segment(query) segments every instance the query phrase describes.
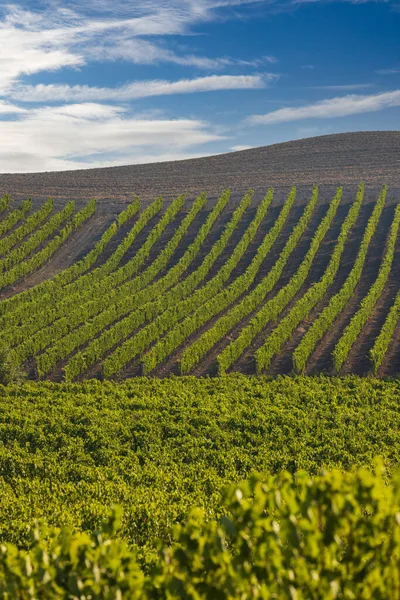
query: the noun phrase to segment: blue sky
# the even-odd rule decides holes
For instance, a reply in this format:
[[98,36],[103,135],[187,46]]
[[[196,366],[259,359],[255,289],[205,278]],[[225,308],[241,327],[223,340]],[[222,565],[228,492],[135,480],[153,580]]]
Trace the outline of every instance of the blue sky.
[[400,2],[297,0],[26,0],[10,3],[0,0],[0,172],[43,171],[138,163],[202,156],[317,135],[349,131],[400,129]]

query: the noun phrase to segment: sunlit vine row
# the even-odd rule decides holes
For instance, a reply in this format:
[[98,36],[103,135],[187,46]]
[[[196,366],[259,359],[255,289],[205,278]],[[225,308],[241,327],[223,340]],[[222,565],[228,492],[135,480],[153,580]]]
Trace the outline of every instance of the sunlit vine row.
[[363,327],[372,313],[384,289],[392,266],[400,220],[400,204],[396,208],[395,214],[388,237],[385,254],[381,263],[377,278],[372,285],[367,295],[363,298],[359,309],[352,318],[348,326],[346,327],[333,352],[333,360],[335,372],[339,372],[347,358],[353,345],[356,341]]
[[[327,305],[318,316],[312,324],[293,353],[293,366],[295,370],[300,373],[306,369],[307,363],[318,342],[332,326],[350,300],[359,281],[363,270],[369,246],[377,227],[385,204],[386,192],[385,186],[381,192],[375,205],[373,212],[368,221],[355,262],[350,272],[340,290],[332,297]],[[357,193],[361,195],[361,190]]]
[[[103,357],[104,353],[135,330],[146,322],[156,318],[158,314],[165,313],[172,306],[176,306],[183,299],[191,294],[201,281],[206,277],[215,261],[224,249],[234,230],[237,226],[250,202],[252,194],[248,193],[243,199],[225,228],[223,234],[212,247],[199,267],[185,279],[153,301],[145,304],[114,325],[91,343],[83,352],[72,358],[71,362],[66,368],[66,374],[71,378],[71,373],[76,374]],[[272,193],[259,206],[255,217],[244,234],[229,260],[219,271],[228,277],[228,270],[232,271],[240,257],[243,253],[258,229],[260,223],[268,208],[272,198]],[[143,332],[146,339],[148,330],[144,328],[135,339],[140,344],[139,340],[143,340]],[[217,276],[216,276],[207,283],[207,289],[211,289]],[[151,292],[151,288],[147,290]]]
[[[318,192],[315,188],[309,201],[306,206],[300,219],[293,229],[278,259],[272,268],[256,287],[241,300],[238,304],[231,308],[227,314],[223,316],[184,351],[180,359],[180,370],[182,374],[187,374],[203,357],[209,351],[239,322],[259,305],[278,282],[288,260],[296,248],[299,240],[307,228],[315,208],[318,197]],[[220,361],[219,368],[221,373],[226,370]]]
[[[297,189],[293,188],[272,228],[270,229],[257,249],[256,253],[250,264],[245,271],[230,283],[225,289],[221,289],[218,294],[210,298],[204,298],[203,303],[194,310],[190,305],[190,298],[183,304],[172,310],[173,314],[179,314],[178,318],[186,317],[178,323],[142,357],[142,366],[144,373],[149,373],[166,358],[190,335],[206,323],[215,315],[228,306],[250,288],[262,264],[278,237],[286,221],[295,199]],[[163,315],[164,323],[167,316]],[[201,289],[198,293],[201,299]]]
[[220,354],[217,358],[218,371],[222,374],[239,358],[252,342],[256,335],[260,333],[270,321],[276,319],[303,285],[308,275],[319,248],[325,236],[328,232],[335,216],[342,197],[342,191],[340,187],[330,204],[326,214],[319,224],[310,244],[309,248],[306,254],[297,270],[286,285],[280,289],[274,297],[267,301],[264,305],[251,319],[249,323],[240,331],[239,336],[228,345]]
[[30,199],[23,201],[20,207],[14,210],[5,218],[0,222],[0,236],[2,236],[8,232],[20,221],[24,218],[26,213],[31,209],[32,205],[32,201]]
[[310,286],[305,293],[294,305],[286,316],[280,321],[278,325],[268,337],[264,345],[255,352],[256,368],[257,374],[268,368],[273,357],[278,354],[284,344],[290,337],[296,328],[303,319],[307,319],[310,312],[325,296],[329,288],[334,282],[340,266],[341,260],[349,234],[357,220],[361,206],[362,198],[360,197],[351,207],[341,227],[340,232],[331,257],[322,276],[319,281]]

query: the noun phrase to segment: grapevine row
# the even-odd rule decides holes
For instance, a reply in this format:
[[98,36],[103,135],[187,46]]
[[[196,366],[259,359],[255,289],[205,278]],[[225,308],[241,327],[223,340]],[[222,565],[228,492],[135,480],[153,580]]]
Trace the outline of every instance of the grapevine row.
[[310,312],[325,296],[329,288],[333,283],[337,274],[348,237],[358,217],[361,208],[362,198],[357,201],[351,207],[342,225],[334,250],[324,273],[318,282],[309,287],[303,296],[295,304],[286,316],[272,332],[268,337],[264,345],[255,352],[256,368],[257,374],[268,368],[273,357],[278,354],[284,344],[289,338],[302,320],[306,318]]
[[318,197],[318,192],[315,187],[310,200],[306,206],[300,219],[293,229],[279,257],[273,267],[257,286],[226,314],[219,318],[216,323],[186,349],[183,353],[180,360],[180,373],[187,374],[195,365],[199,363],[203,356],[214,347],[217,342],[223,337],[238,323],[247,315],[255,309],[264,299],[267,294],[276,285],[289,258],[295,249],[300,238],[305,231],[313,214]]
[[320,223],[311,241],[309,249],[295,274],[290,279],[288,283],[253,316],[248,325],[241,330],[239,336],[226,347],[217,358],[217,363],[220,374],[224,374],[229,367],[238,359],[249,346],[257,334],[261,332],[270,320],[276,318],[299,290],[306,280],[314,259],[322,241],[327,233],[335,216],[341,200],[342,191],[339,187],[330,205],[326,214]]
[[[198,268],[185,279],[160,296],[156,300],[146,303],[112,326],[91,342],[83,352],[79,352],[70,360],[65,369],[66,379],[71,381],[78,376],[102,358],[105,353],[140,326],[158,315],[190,294],[208,274],[211,268],[224,249],[250,203],[252,195],[248,192],[243,199],[225,228],[222,234],[212,247]],[[260,204],[256,217],[248,228],[250,235],[254,235],[257,229],[260,212],[264,215],[268,208],[270,202],[270,198],[268,203],[264,202]],[[250,237],[245,234],[247,240]]]
[[[116,268],[127,251],[132,245],[137,236],[154,212],[158,212],[162,206],[162,198],[159,198],[149,212],[143,211],[144,218],[139,218],[131,230],[125,237],[112,255],[103,265],[96,268],[90,272],[75,280],[56,294],[58,302],[54,304],[50,312],[46,306],[39,315],[35,316],[34,320],[44,326],[65,315],[67,311],[74,310],[78,305],[80,310],[84,305],[91,304],[96,301],[104,305],[104,295],[116,286],[115,279],[117,273],[124,272],[127,276],[136,274],[147,260],[151,250],[168,226],[182,209],[184,204],[183,195],[174,200],[147,236],[145,241],[130,261],[129,261],[115,273],[108,274]],[[90,312],[85,315],[84,319],[91,317]]]
[[42,250],[35,254],[29,259],[18,264],[13,268],[5,272],[0,275],[0,289],[10,285],[22,277],[33,272],[47,261],[54,253],[66,240],[72,233],[77,228],[83,223],[95,212],[96,206],[96,202],[92,201],[74,216],[72,220],[60,231],[58,235],[51,240]]
[[11,197],[9,194],[5,194],[0,200],[0,213],[4,212],[8,207],[11,201]]
[[[81,323],[87,320],[91,315],[89,308],[96,307],[96,302],[86,303],[74,294],[66,298],[52,309],[48,308],[37,314],[31,319],[15,330],[11,331],[9,345],[22,344],[17,352],[19,362],[36,353],[50,344],[60,339]],[[138,269],[146,258],[152,247],[162,234],[167,226],[171,222],[182,207],[183,200],[181,197],[174,201],[151,231],[141,249],[136,255]],[[97,304],[103,307],[108,306],[111,301],[110,293],[101,295],[97,300]],[[101,272],[101,267],[95,271]],[[57,320],[61,313],[63,316]],[[55,321],[53,325],[47,325]],[[90,292],[91,288],[85,291]],[[35,336],[31,335],[35,331]]]
[[[106,265],[115,264],[115,257],[118,253],[119,261],[123,255],[121,247],[126,251],[146,225],[162,208],[162,199],[159,198],[140,214],[139,218],[111,256],[102,266],[94,269],[88,273],[84,273],[97,259],[108,241],[112,230],[114,235],[117,225],[112,223],[109,234],[107,231],[105,240],[101,239],[89,254],[80,261],[57,275],[49,281],[44,282],[28,290],[8,299],[0,304],[0,314],[3,313],[0,323],[6,322],[10,325],[17,323],[28,314],[31,321],[37,321],[39,313],[48,313],[54,320],[59,313],[60,299],[67,296],[71,297],[76,292],[75,298],[80,301],[85,293],[88,293],[89,285],[97,278],[102,278],[106,269]],[[54,305],[50,314],[49,304]]]
[[375,306],[383,291],[390,272],[393,261],[395,248],[400,220],[400,204],[396,208],[394,219],[392,223],[387,242],[386,251],[379,270],[378,275],[375,281],[372,285],[366,297],[362,300],[360,308],[352,318],[348,326],[346,327],[333,352],[333,358],[335,371],[339,372],[347,358],[350,351],[353,345],[356,341],[363,327],[374,310]]
[[2,236],[11,230],[19,221],[23,219],[26,213],[30,210],[33,202],[29,199],[23,202],[21,206],[13,211],[4,219],[0,223],[0,236]]
[[120,227],[135,216],[140,208],[140,199],[136,196],[130,204],[122,211],[117,215],[116,222],[117,227]]
[[[89,269],[99,258],[108,244],[117,232],[120,227],[135,216],[140,209],[140,202],[138,198],[134,198],[134,200],[118,215],[116,219],[103,234],[100,239],[90,251],[79,261],[59,274],[51,281],[53,290],[57,287],[59,289],[69,284]],[[134,225],[126,237],[121,243],[126,251],[133,242],[138,234],[138,230]],[[117,249],[112,255],[118,253],[122,258],[119,245]],[[69,293],[70,288],[64,288],[65,293]],[[130,244],[128,245],[126,239],[129,238]],[[134,234],[131,233],[134,229]]]
[[61,211],[56,214],[25,242],[12,251],[4,258],[0,260],[0,271],[6,271],[12,268],[23,260],[35,250],[53,234],[59,229],[62,224],[71,216],[74,211],[75,205],[74,201],[70,201]]
[[350,300],[359,281],[361,276],[370,243],[373,237],[385,204],[386,194],[386,187],[384,187],[379,196],[371,216],[368,221],[360,246],[356,260],[350,272],[341,288],[330,300],[328,304],[322,311],[306,333],[300,343],[294,351],[293,356],[293,365],[296,372],[301,373],[306,369],[307,363],[318,342],[332,326],[334,322],[341,313]]
[[[48,345],[44,342],[48,339],[54,341],[65,335],[80,324],[110,305],[112,294],[117,294],[119,290],[112,289],[110,285],[103,285],[104,292],[96,295],[93,287],[88,284],[86,290],[80,294],[75,291],[51,307],[46,307],[25,321],[22,327],[13,328],[9,333],[14,345],[22,342],[33,333],[42,329],[35,337],[35,342],[31,341],[31,345],[40,349]],[[146,259],[153,245],[162,234],[169,223],[175,218],[176,214],[182,207],[182,198],[177,198],[150,232],[140,250],[132,260],[138,270]],[[99,267],[87,275],[96,274],[107,284],[107,278],[101,275],[103,267]],[[129,237],[132,242],[132,237],[128,234],[111,258],[118,254],[122,256],[121,250]],[[136,237],[139,228],[134,227]],[[70,289],[76,286],[66,286]]]
[[29,217],[27,218],[25,222],[6,237],[2,238],[0,241],[0,255],[4,255],[16,245],[36,229],[52,212],[54,203],[53,199],[49,199],[41,208]]
[[400,317],[400,292],[398,292],[394,302],[388,314],[384,324],[370,351],[370,358],[374,374],[377,373],[385,357]]
[[[142,365],[144,373],[149,373],[178,347],[186,338],[212,318],[216,314],[228,306],[251,286],[262,264],[279,235],[287,218],[295,199],[296,189],[293,187],[275,223],[265,236],[250,264],[242,275],[236,278],[227,288],[220,291],[217,295],[205,296],[200,289],[194,296],[195,304],[190,298],[182,304],[177,306],[177,310],[172,308],[170,312],[163,315],[158,319],[159,331],[159,338],[163,331],[170,329],[167,335],[156,343],[142,358]],[[171,330],[167,318],[175,319],[171,322],[177,323]],[[184,317],[183,321],[178,324],[177,321]],[[105,363],[104,367],[109,368]],[[198,300],[202,301],[201,305]]]
[[[143,273],[117,290],[109,289],[107,296],[99,297],[97,301],[83,307],[84,311],[92,310],[95,317],[86,321],[82,316],[76,315],[78,320],[86,322],[83,327],[69,332],[71,321],[65,321],[66,335],[44,353],[37,357],[37,368],[39,374],[44,374],[56,365],[59,360],[69,355],[81,345],[89,340],[95,335],[94,330],[98,333],[108,324],[115,320],[117,311],[133,303],[137,304],[139,296],[137,292],[143,288],[156,277],[159,272],[166,266],[193,220],[206,201],[205,196],[201,195],[197,199],[173,237],[156,259]],[[195,240],[175,267],[175,271],[179,278],[179,270],[185,270],[195,256],[214,222],[229,199],[229,192],[226,192],[220,199],[206,223],[203,227]],[[118,302],[112,303],[112,294],[119,298]],[[145,289],[143,303],[149,296]],[[108,277],[113,278],[112,274]]]

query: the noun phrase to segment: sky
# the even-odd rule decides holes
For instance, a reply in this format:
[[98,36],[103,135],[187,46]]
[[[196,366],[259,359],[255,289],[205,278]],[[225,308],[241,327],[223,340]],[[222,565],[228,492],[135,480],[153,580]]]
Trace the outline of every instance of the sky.
[[216,154],[320,135],[352,131],[400,129],[400,1],[343,0],[339,2],[320,0],[18,0],[11,2],[0,0],[0,173],[52,171],[173,160]]

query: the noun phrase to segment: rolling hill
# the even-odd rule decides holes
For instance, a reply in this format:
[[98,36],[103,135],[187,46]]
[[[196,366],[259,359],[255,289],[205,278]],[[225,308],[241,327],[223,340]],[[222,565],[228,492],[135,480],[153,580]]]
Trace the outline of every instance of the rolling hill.
[[[10,193],[15,200],[4,197],[0,224],[0,344],[6,347],[9,360],[32,377],[73,380],[86,377],[125,378],[143,373],[160,376],[178,373],[204,375],[237,371],[244,373],[346,373],[393,375],[400,372],[400,294],[400,247],[397,236],[400,222],[400,132],[363,132],[319,137],[211,157],[176,162],[67,172],[0,176],[0,194]],[[20,200],[31,195],[33,205]],[[54,203],[44,200],[54,195]]]
[[316,137],[203,158],[171,162],[71,171],[28,174],[0,174],[0,192],[8,192],[17,197],[26,196],[41,198],[52,196],[63,199],[88,199],[92,197],[107,200],[127,199],[133,193],[146,200],[160,194],[170,198],[179,193],[195,194],[204,191],[213,196],[224,188],[229,187],[237,193],[251,188],[264,190],[267,185],[280,186],[296,185],[301,186],[317,185],[357,184],[361,181],[373,186],[385,183],[392,188],[400,189],[400,131],[385,131],[338,134]]

